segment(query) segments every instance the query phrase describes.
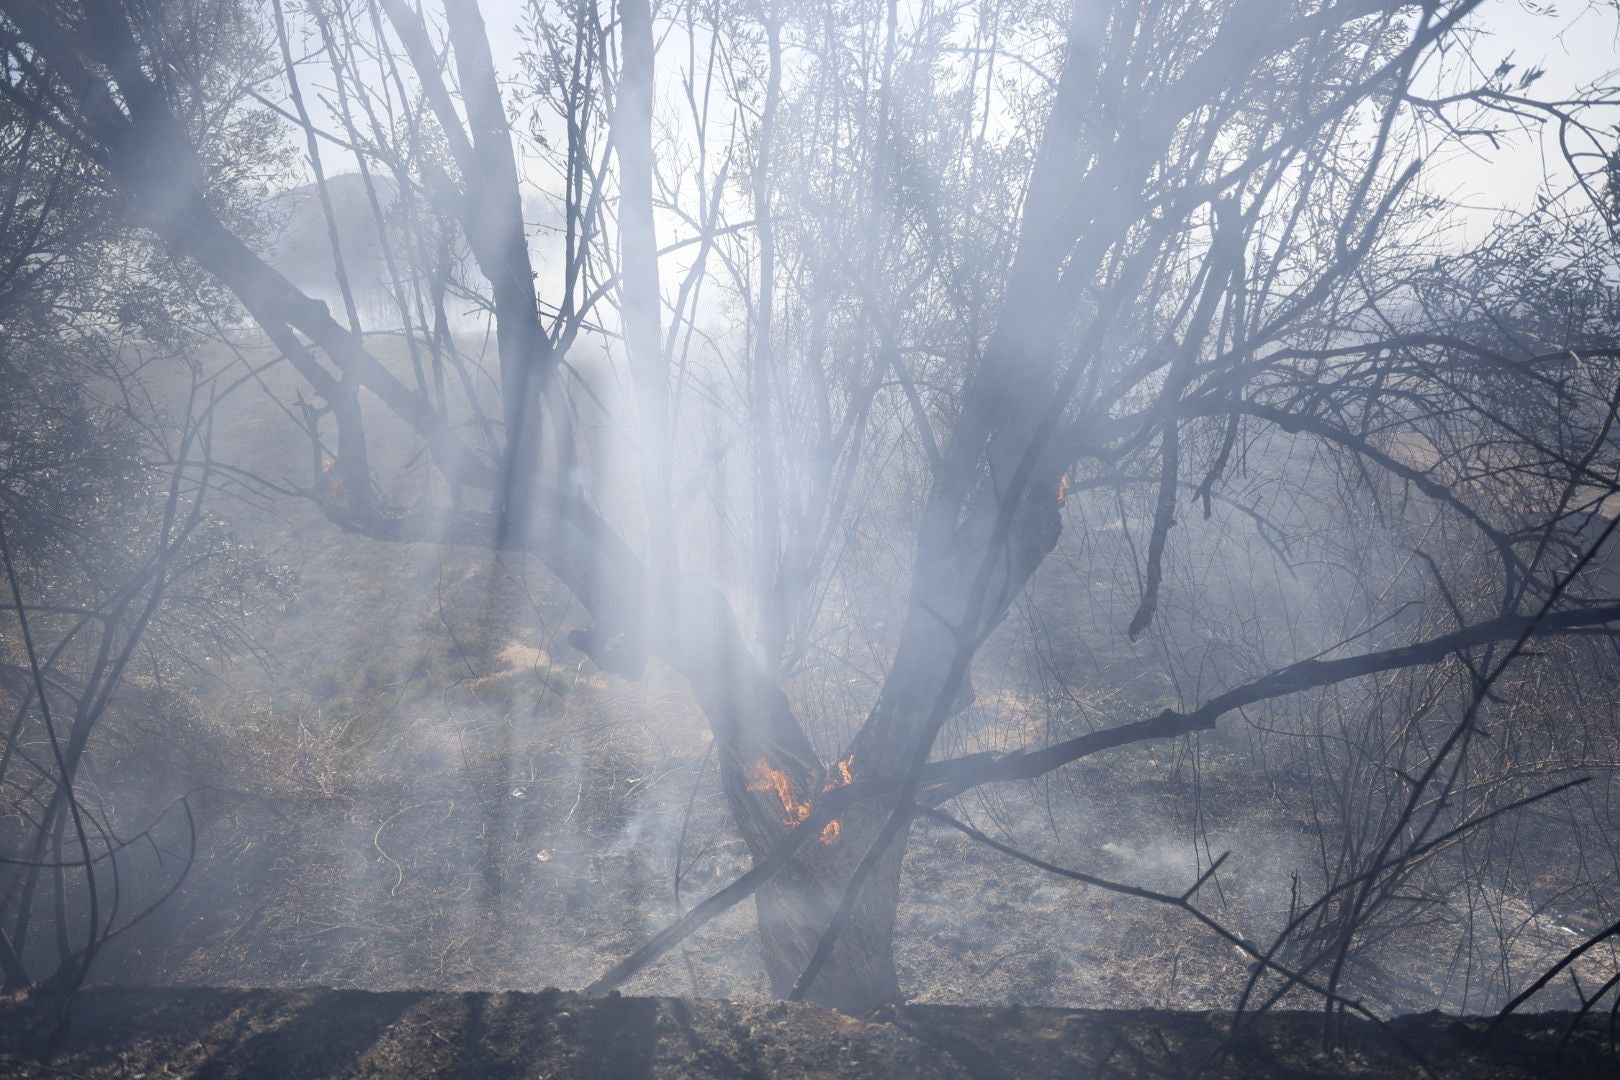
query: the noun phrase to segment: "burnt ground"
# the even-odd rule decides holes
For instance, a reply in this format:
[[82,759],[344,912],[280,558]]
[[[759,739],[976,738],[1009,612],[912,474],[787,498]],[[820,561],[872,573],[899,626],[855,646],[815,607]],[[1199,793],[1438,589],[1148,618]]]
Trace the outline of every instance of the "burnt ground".
[[[479,552],[381,545],[343,534],[304,505],[220,503],[232,530],[296,579],[274,607],[252,611],[252,648],[229,644],[182,670],[132,674],[121,707],[93,737],[84,783],[129,836],[170,807],[152,842],[131,847],[121,867],[127,913],[173,884],[188,838],[172,800],[188,792],[197,828],[197,855],[178,893],[106,948],[65,1029],[26,1000],[0,1001],[0,1069],[44,1076],[417,1074],[1034,1076],[1054,1074],[1187,1075],[1218,1045],[1247,975],[1244,957],[1179,913],[1048,876],[935,825],[919,824],[908,845],[895,946],[907,1006],[866,1020],[767,1000],[750,903],[732,909],[626,985],[627,998],[594,1003],[543,987],[580,987],[748,865],[719,793],[704,720],[681,681],[657,667],[633,684],[597,671],[564,644],[567,630],[589,622],[541,567]],[[1079,763],[1044,783],[974,791],[950,811],[1053,862],[1177,894],[1227,849],[1233,854],[1199,896],[1202,907],[1250,941],[1268,942],[1295,900],[1321,886],[1323,858],[1293,778],[1256,768],[1240,727],[1193,743],[1141,748]],[[1375,937],[1350,958],[1343,986],[1384,1014],[1489,1011],[1614,912],[1611,899],[1561,892],[1552,871],[1545,886],[1522,874],[1464,896],[1442,877],[1420,883],[1445,901]],[[979,696],[941,752],[1012,748],[1162,708],[1168,688],[1139,678],[1128,691],[1057,702],[988,663],[974,673]],[[1534,1076],[1608,1069],[1606,1015],[1550,1062],[1563,1020],[1552,1013],[1522,1021],[1511,1038],[1482,1045],[1449,1020],[1409,1017],[1395,1024],[1453,1075]],[[1416,1068],[1389,1040],[1352,1024],[1345,1056],[1322,1058],[1318,1017],[1275,1013],[1220,1060],[1229,1075],[1382,1075]],[[864,713],[884,668],[881,638],[863,665],[808,671],[788,688],[817,746],[834,753]],[[1527,817],[1517,844],[1556,871],[1567,862],[1558,823]],[[1620,958],[1595,949],[1582,985],[1601,985]],[[1566,1008],[1574,991],[1559,983],[1538,1004]],[[55,936],[43,922],[30,947],[48,956]],[[1458,927],[1465,913],[1484,929],[1476,947]],[[249,445],[262,435],[251,418],[232,437]]]
[[[128,704],[95,735],[88,775],[128,836],[188,791],[198,827],[198,856],[178,894],[102,953],[92,980],[117,985],[485,991],[580,987],[748,865],[718,789],[705,723],[680,679],[655,667],[638,683],[598,673],[559,640],[581,617],[543,571],[465,551],[391,547],[347,536],[294,505],[285,519],[242,516],[238,523],[300,579],[283,609],[258,620],[265,663],[223,656],[185,693],[132,678]],[[1233,1004],[1247,979],[1243,956],[1181,914],[1042,874],[937,825],[920,823],[910,838],[898,922],[897,959],[908,1000],[930,1004],[1211,1009]],[[1286,917],[1295,889],[1310,897],[1322,873],[1314,834],[1298,813],[1304,797],[1256,768],[1235,738],[1146,748],[1078,763],[1045,783],[980,790],[952,803],[951,812],[1054,862],[1178,894],[1223,850],[1233,854],[1200,896],[1206,909],[1248,940],[1266,942]],[[1583,899],[1514,886],[1484,898],[1501,935],[1462,951],[1454,922],[1467,897],[1357,953],[1345,984],[1387,1012],[1488,1012],[1611,913]],[[766,997],[751,904],[739,905],[623,988],[631,994],[757,1000]],[[1060,735],[1020,692],[980,673],[978,699],[949,753],[1009,747]],[[154,847],[131,848],[122,868],[129,911],[173,882],[185,824],[172,809]],[[1601,984],[1617,958],[1605,955],[1585,983]],[[1508,964],[1481,965],[1505,942]],[[1552,851],[1540,834],[1522,847]]]
[[[747,867],[718,790],[701,717],[676,679],[662,671],[635,685],[594,672],[554,641],[571,617],[553,594],[520,619],[510,607],[530,604],[519,572],[463,553],[413,550],[409,560],[318,526],[295,532],[305,558],[299,597],[271,623],[269,669],[239,664],[189,696],[152,694],[108,723],[93,754],[98,789],[132,827],[187,790],[198,817],[198,856],[178,894],[106,949],[59,1045],[26,1043],[51,1023],[14,1001],[0,1011],[0,1043],[11,1058],[72,1075],[245,1075],[269,1066],[296,1075],[529,1071],[529,1075],[1055,1075],[1110,1065],[1121,1075],[1180,1075],[1206,1058],[1223,1026],[1206,1011],[1235,1003],[1249,969],[1234,949],[1178,913],[1048,876],[934,824],[919,824],[908,847],[896,951],[908,1006],[879,1022],[768,1002],[750,904],[739,905],[629,983],[624,1001],[597,1005],[538,992],[584,985],[674,917],[677,902],[688,907]],[[974,793],[951,811],[1052,861],[1175,893],[1191,883],[1212,854],[1234,853],[1201,897],[1207,910],[1249,939],[1266,942],[1287,913],[1294,874],[1312,888],[1313,838],[1263,775],[1231,745],[1151,748],[1079,764],[1050,783]],[[1491,1010],[1605,916],[1568,898],[1503,893],[1496,901],[1513,936],[1511,968],[1481,971],[1457,952],[1455,930],[1433,924],[1390,936],[1355,956],[1345,984],[1385,1014]],[[1381,1074],[1408,1064],[1388,1043],[1362,1038],[1364,1058],[1319,1059],[1316,1017],[1266,1019],[1258,1045],[1278,1076],[1309,1068]],[[961,750],[1041,737],[1017,700],[985,681]],[[172,812],[155,861],[134,848],[126,867],[126,895],[154,895],[171,880],[184,836]],[[1480,1075],[1474,1049],[1442,1024],[1416,1038],[1442,1048],[1456,1075]],[[1511,1072],[1517,1043],[1491,1048],[1503,1076],[1543,1074],[1544,1060]],[[1542,1044],[1556,1037],[1558,1018],[1530,1021]],[[1236,1047],[1231,1075],[1262,1075]],[[1582,983],[1596,986],[1614,970],[1606,955]],[[625,1037],[593,1044],[606,1023]]]
[[1304,1012],[1270,1013],[1232,1038],[1230,1014],[1136,1010],[1083,1010],[913,1005],[858,1019],[810,1005],[651,997],[588,999],[568,992],[472,993],[94,988],[74,1000],[64,1021],[57,1006],[20,997],[0,998],[0,1073],[20,1077],[358,1077],[362,1076],[597,1077],[619,1080],[660,1077],[1017,1078],[1064,1075],[1138,1077],[1285,1077],[1424,1076],[1499,1078],[1614,1075],[1607,1020],[1590,1018],[1566,1040],[1564,1013],[1518,1018],[1489,1036],[1482,1021],[1431,1014],[1402,1017],[1380,1029],[1362,1021],[1347,1023],[1339,1051],[1321,1052],[1322,1017]]

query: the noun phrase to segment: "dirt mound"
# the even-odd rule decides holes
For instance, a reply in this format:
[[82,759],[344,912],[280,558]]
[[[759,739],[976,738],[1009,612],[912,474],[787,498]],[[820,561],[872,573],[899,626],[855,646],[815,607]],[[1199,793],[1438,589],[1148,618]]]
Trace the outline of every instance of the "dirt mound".
[[359,1077],[416,1076],[661,1078],[688,1077],[1024,1078],[1042,1076],[1185,1076],[1272,1077],[1421,1076],[1426,1064],[1439,1075],[1498,1078],[1615,1075],[1607,1024],[1591,1019],[1565,1041],[1566,1013],[1519,1018],[1490,1036],[1483,1021],[1432,1014],[1403,1017],[1385,1026],[1348,1022],[1342,1052],[1320,1053],[1321,1018],[1309,1013],[1270,1013],[1230,1040],[1230,1014],[1163,1011],[907,1006],[858,1019],[812,1005],[650,997],[591,1000],[570,992],[478,993],[92,988],[77,996],[66,1013],[37,997],[0,997],[0,1074],[15,1076]]

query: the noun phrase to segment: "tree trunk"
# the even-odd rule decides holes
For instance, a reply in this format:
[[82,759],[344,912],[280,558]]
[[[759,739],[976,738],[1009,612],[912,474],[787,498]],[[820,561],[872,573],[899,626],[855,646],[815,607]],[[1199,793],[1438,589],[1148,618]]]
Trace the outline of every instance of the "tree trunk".
[[[836,909],[851,874],[887,817],[888,808],[866,803],[840,818],[837,839],[809,841],[791,864],[759,890],[754,897],[761,950],[773,997],[787,998],[812,956]],[[810,1000],[857,1016],[901,998],[892,945],[897,912],[900,856],[904,849],[903,834],[865,885],[859,901],[830,958],[806,996]],[[758,793],[758,784],[734,770],[722,770],[722,785],[755,859],[762,859],[786,829],[773,823],[768,840],[746,825],[763,798],[769,811],[774,792]]]
[[[902,1000],[893,949],[898,900],[900,853],[905,845],[902,835],[867,883],[849,923],[840,936],[830,959],[806,994],[808,1000],[854,1015],[863,1015],[882,1005]],[[761,947],[773,997],[788,998],[827,925],[858,853],[855,859],[846,861],[841,874],[818,881],[806,867],[796,865],[761,890],[756,899]],[[883,824],[879,818],[866,839]]]
[[[964,680],[951,684],[955,640],[940,614],[961,616],[981,631],[998,623],[1061,534],[1055,475],[1040,469],[1015,513],[1005,551],[997,558],[981,609],[969,616],[975,571],[990,549],[999,500],[980,500],[970,524],[924,547],[935,555],[920,566],[914,601],[885,691],[844,760],[856,776],[903,775],[921,737],[931,740],[939,722],[964,708],[971,698]],[[787,997],[809,962],[855,869],[893,811],[893,799],[879,799],[853,807],[839,819],[837,835],[807,842],[791,865],[756,894],[761,947],[773,994]],[[805,995],[807,999],[856,1015],[901,998],[893,950],[902,862],[910,826],[900,830],[872,870],[827,962]],[[819,763],[794,770],[802,759],[782,745],[766,749],[767,762],[787,775],[788,797],[761,788],[757,759],[727,753],[722,740],[722,783],[734,816],[756,862],[764,858],[787,828],[786,816],[842,777],[821,776]],[[779,690],[755,675],[781,715],[770,727],[787,741],[800,730]],[[703,702],[712,719],[746,706],[746,701],[721,702]]]

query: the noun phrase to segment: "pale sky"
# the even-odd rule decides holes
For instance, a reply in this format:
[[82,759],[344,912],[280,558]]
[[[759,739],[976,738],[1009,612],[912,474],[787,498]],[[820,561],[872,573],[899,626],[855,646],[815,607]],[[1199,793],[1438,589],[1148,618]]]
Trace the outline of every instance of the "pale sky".
[[[1488,33],[1473,43],[1474,62],[1486,74],[1510,56],[1517,73],[1539,66],[1548,73],[1528,91],[1535,97],[1564,97],[1620,68],[1620,0],[1486,0],[1471,24]],[[1432,156],[1425,163],[1425,179],[1430,188],[1452,195],[1460,205],[1461,242],[1476,240],[1503,208],[1528,207],[1548,175],[1554,178],[1555,191],[1568,184],[1568,174],[1558,150],[1556,129],[1550,124],[1517,123],[1512,117],[1496,116],[1495,123],[1506,130],[1498,148],[1480,137]],[[516,57],[525,44],[519,29],[526,0],[481,0],[497,65],[508,78],[517,76]],[[1620,122],[1619,104],[1602,125],[1612,133]],[[333,161],[333,172],[353,171],[352,161]],[[312,71],[304,77],[325,86],[325,72]]]
[[[1620,68],[1620,4],[1613,0],[1485,0],[1472,24],[1490,33],[1475,46],[1476,60],[1488,72],[1510,55],[1518,73],[1535,66],[1548,72],[1530,91],[1540,97],[1562,97]],[[1455,192],[1463,203],[1479,208],[1472,216],[1484,222],[1502,208],[1528,205],[1550,169],[1556,178],[1564,172],[1554,132],[1527,124],[1498,150],[1482,139],[1472,140],[1473,154],[1455,152],[1430,164],[1427,177],[1442,190]],[[517,31],[526,0],[484,0],[482,5],[499,65],[512,72],[521,41]],[[1620,119],[1619,107],[1606,123],[1611,129]],[[1512,124],[1512,118],[1500,117],[1499,124]]]

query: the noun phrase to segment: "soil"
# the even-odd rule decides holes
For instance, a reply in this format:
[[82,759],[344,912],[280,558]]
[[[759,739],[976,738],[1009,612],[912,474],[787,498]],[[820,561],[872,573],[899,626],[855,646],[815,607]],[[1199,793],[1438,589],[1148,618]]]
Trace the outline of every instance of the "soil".
[[1338,1051],[1324,1054],[1320,1014],[1282,1011],[1261,1016],[1232,1039],[1230,1013],[1149,1010],[1092,1010],[914,1005],[856,1018],[811,1005],[655,997],[612,997],[594,1000],[554,989],[535,993],[370,992],[333,990],[143,989],[96,987],[82,992],[66,1010],[40,997],[0,997],[0,1074],[21,1077],[335,1077],[420,1076],[653,1078],[684,1077],[1022,1078],[1059,1075],[1261,1077],[1441,1076],[1500,1078],[1614,1075],[1607,1018],[1590,1018],[1566,1041],[1567,1013],[1516,1018],[1493,1034],[1480,1019],[1455,1019],[1436,1013],[1407,1016],[1380,1027],[1347,1021]]
[[[222,503],[240,537],[297,577],[280,606],[255,622],[255,647],[200,657],[194,682],[131,676],[120,708],[93,739],[86,787],[132,836],[187,792],[194,819],[175,811],[119,864],[130,912],[173,885],[196,826],[196,851],[180,890],[106,949],[66,1019],[35,998],[0,998],[0,1075],[170,1076],[293,1075],[1030,1077],[1048,1075],[1417,1076],[1422,1070],[1400,1044],[1419,1046],[1443,1076],[1620,1075],[1610,1054],[1607,1009],[1554,1056],[1568,1015],[1540,1013],[1482,1042],[1483,1023],[1426,1013],[1391,1022],[1392,1036],[1351,1021],[1336,1055],[1323,1055],[1319,1014],[1271,1012],[1229,1045],[1230,1013],[1249,973],[1244,955],[1175,911],[1048,876],[934,824],[918,823],[907,852],[895,951],[909,1005],[866,1018],[766,1000],[751,903],[732,909],[626,985],[627,997],[593,1001],[545,986],[582,986],[748,865],[721,800],[705,721],[682,681],[656,665],[637,683],[596,671],[563,643],[587,619],[538,565],[478,552],[380,545],[342,533],[299,504],[259,509]],[[952,813],[1053,862],[1179,894],[1224,850],[1233,854],[1198,895],[1199,904],[1249,941],[1269,942],[1297,899],[1323,887],[1317,834],[1291,777],[1256,769],[1239,726],[1193,743],[1135,748],[1079,763],[1041,783],[977,790],[951,804]],[[1528,872],[1384,931],[1350,956],[1342,987],[1386,1013],[1491,1010],[1614,912],[1612,891],[1592,898],[1547,886]],[[1163,706],[1153,685],[1098,702],[1101,718],[1070,716],[988,658],[976,676],[977,702],[946,735],[950,754],[1025,746]],[[829,754],[845,744],[879,684],[839,670],[789,687],[813,738]],[[1562,823],[1526,817],[1515,843],[1552,872],[1571,863]],[[1600,985],[1620,966],[1620,952],[1593,950],[1581,984]],[[43,969],[56,942],[47,919],[32,938]],[[1479,906],[1493,933],[1479,942],[1460,920]],[[235,447],[242,459],[291,460],[288,449]],[[1535,1006],[1564,1007],[1575,994],[1558,983]],[[232,438],[275,441],[250,417]]]

